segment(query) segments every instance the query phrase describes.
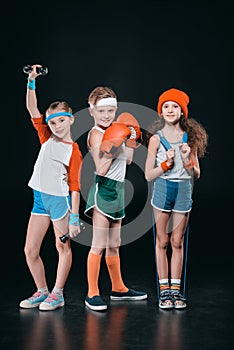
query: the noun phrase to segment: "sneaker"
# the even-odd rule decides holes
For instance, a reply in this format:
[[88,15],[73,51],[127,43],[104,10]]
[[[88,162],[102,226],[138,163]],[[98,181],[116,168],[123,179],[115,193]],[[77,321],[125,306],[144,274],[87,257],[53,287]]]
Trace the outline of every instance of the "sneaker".
[[52,293],[50,293],[46,299],[40,304],[39,309],[39,310],[46,311],[54,310],[58,308],[63,307],[65,303],[64,304],[64,299],[63,295],[59,295]]
[[111,300],[142,300],[147,299],[147,294],[143,292],[134,290],[132,289],[130,289],[126,292],[118,292],[112,291],[110,297]]
[[31,296],[31,297],[20,302],[19,306],[22,308],[26,308],[28,309],[37,307],[47,298],[49,294],[48,293],[44,294],[38,291]]
[[86,295],[85,301],[85,305],[92,310],[97,311],[107,310],[107,306],[99,295],[96,296],[92,296],[94,297],[90,298],[87,296]]

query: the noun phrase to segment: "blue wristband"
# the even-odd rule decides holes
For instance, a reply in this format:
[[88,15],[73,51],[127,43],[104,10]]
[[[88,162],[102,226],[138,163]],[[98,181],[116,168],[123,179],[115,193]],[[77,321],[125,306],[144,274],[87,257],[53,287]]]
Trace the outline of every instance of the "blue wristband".
[[72,225],[76,226],[80,226],[79,215],[79,214],[70,213],[69,220],[69,224]]
[[32,90],[35,90],[36,88],[35,84],[35,80],[30,81],[30,79],[28,76],[28,82],[27,87]]

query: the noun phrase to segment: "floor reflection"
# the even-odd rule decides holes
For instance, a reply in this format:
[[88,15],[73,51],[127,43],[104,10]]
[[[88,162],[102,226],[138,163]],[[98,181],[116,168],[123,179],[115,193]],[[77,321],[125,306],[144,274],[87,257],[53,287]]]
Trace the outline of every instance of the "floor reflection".
[[124,333],[126,317],[128,313],[128,307],[126,306],[113,307],[110,312],[98,313],[91,310],[87,310],[86,325],[86,330],[84,338],[84,348],[87,350],[99,350],[106,349],[110,348],[110,344],[112,350],[117,350],[121,349],[123,342],[124,344],[123,333]]
[[[111,302],[107,311],[95,312],[85,307],[84,303],[76,303],[72,300],[67,302],[66,307],[51,312],[41,311],[37,309],[27,310],[21,309],[15,313],[9,311],[9,305],[6,314],[13,314],[12,327],[5,327],[5,337],[0,338],[4,349],[7,341],[7,335],[13,348],[23,350],[122,350],[191,350],[202,348],[202,339],[206,339],[210,345],[209,349],[214,349],[215,337],[213,329],[217,315],[214,306],[208,310],[190,305],[186,310],[159,310],[155,296],[146,301],[134,302]],[[223,326],[222,332],[227,336],[228,330]],[[222,320],[227,317],[219,313]],[[212,325],[208,326],[210,321]],[[221,341],[219,338],[219,346]]]
[[[107,311],[99,312],[92,311],[84,306],[83,309],[73,307],[56,310],[52,312],[43,312],[36,309],[26,310],[20,308],[21,340],[23,350],[41,350],[50,349],[63,350],[67,349],[104,350],[121,350],[125,343],[126,349],[130,348],[132,344],[132,336],[138,337],[140,343],[144,344],[146,334],[144,330],[146,323],[143,316],[147,307],[147,301],[140,301],[135,304],[126,302],[119,303],[114,301]],[[148,337],[146,343],[148,343],[152,338]]]
[[22,334],[22,349],[27,350],[38,350],[50,348],[60,350],[71,349],[72,344],[70,343],[70,339],[68,331],[63,318],[64,309],[59,309],[53,312],[41,312],[37,309],[30,310],[24,309],[20,309],[21,323],[22,327],[26,325]]
[[183,350],[183,333],[182,328],[181,319],[186,312],[186,310],[165,310],[159,309],[159,318],[155,330],[154,340],[152,348],[153,349],[167,350],[168,349],[173,350]]

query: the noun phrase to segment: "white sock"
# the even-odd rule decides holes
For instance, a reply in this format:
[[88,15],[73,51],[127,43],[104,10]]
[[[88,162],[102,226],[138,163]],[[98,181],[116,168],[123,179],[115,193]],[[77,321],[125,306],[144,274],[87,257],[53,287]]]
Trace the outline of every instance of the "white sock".
[[49,294],[48,288],[46,287],[42,288],[38,288],[38,292],[39,292],[43,294]]
[[53,293],[59,295],[63,295],[63,288],[54,287],[53,289]]

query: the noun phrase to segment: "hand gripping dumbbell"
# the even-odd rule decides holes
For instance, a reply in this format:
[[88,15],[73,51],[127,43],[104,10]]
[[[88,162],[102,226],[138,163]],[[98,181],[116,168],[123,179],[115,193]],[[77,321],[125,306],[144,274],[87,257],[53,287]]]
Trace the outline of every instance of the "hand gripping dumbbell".
[[[59,238],[62,243],[66,243],[66,241],[70,238],[71,238],[69,233],[68,233],[64,235],[59,237]],[[80,222],[80,226],[81,230],[84,230],[85,228],[85,226],[83,222]]]
[[[48,71],[48,68],[44,66],[44,67],[42,66],[40,67],[36,67],[36,71],[38,75],[39,74],[43,76],[47,75]],[[31,73],[33,70],[32,66],[30,65],[25,66],[23,68],[23,72],[27,74]]]

